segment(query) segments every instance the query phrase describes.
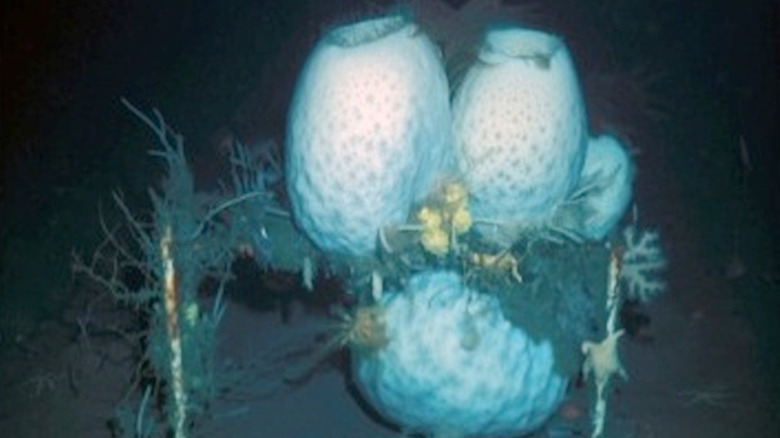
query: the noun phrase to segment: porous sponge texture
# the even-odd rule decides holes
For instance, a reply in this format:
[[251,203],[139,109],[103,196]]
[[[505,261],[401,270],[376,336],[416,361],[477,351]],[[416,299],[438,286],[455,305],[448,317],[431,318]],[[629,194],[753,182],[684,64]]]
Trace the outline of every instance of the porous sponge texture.
[[387,344],[377,352],[355,355],[355,376],[363,395],[386,417],[402,425],[406,431],[445,436],[472,437],[508,437],[537,429],[555,410],[562,399],[567,380],[555,372],[552,346],[547,342],[535,342],[520,329],[511,325],[503,316],[497,299],[467,288],[458,274],[446,271],[427,271],[411,278],[405,291],[385,296],[384,301]]
[[401,17],[387,17],[352,24],[334,30],[331,38],[325,37],[314,50],[298,82],[290,112],[287,140],[287,184],[294,215],[300,227],[322,251],[350,255],[363,255],[374,250],[379,228],[405,222],[413,203],[425,195],[448,160],[451,126],[448,86],[439,55],[432,43],[411,24]]
[[587,210],[586,218],[580,231],[582,235],[591,240],[601,240],[613,229],[625,213],[632,196],[634,170],[633,165],[626,149],[613,135],[601,135],[590,139],[585,162],[581,176],[581,185],[589,186],[590,190],[585,195],[583,200],[584,206]]
[[541,32],[519,28],[488,30],[477,62],[467,73],[455,96],[453,107],[453,135],[458,166],[472,197],[474,214],[479,217],[532,225],[542,222],[551,216],[557,204],[565,199],[577,182],[584,158],[587,138],[587,129],[584,105],[576,74],[567,49],[557,37]]

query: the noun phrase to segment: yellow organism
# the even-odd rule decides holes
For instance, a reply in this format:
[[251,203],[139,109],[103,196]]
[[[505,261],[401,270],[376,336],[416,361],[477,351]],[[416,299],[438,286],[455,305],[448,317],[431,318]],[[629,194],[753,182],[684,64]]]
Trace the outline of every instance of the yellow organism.
[[436,228],[432,229],[424,230],[421,235],[420,242],[425,250],[437,256],[445,256],[449,251],[450,243],[449,236],[445,231],[440,228]]
[[453,229],[456,235],[461,235],[467,232],[471,228],[473,221],[467,205],[465,202],[463,204],[459,205],[452,215],[451,220],[452,229]]
[[426,206],[425,206],[420,209],[417,218],[423,227],[424,232],[426,230],[437,229],[442,227],[442,215],[439,211]]
[[468,208],[468,192],[462,184],[456,183],[447,183],[442,188],[439,195],[434,197],[431,203],[422,207],[416,215],[421,227],[421,244],[425,250],[438,256],[446,255],[450,250],[455,238],[467,232],[472,227],[472,218]]
[[372,305],[368,306],[361,306],[352,312],[342,308],[334,308],[333,311],[338,320],[332,329],[328,341],[309,357],[297,363],[288,366],[283,375],[283,379],[288,383],[304,381],[317,367],[321,363],[338,350],[346,346],[352,347],[358,354],[373,354],[385,347],[389,341],[387,334],[385,318],[385,309],[380,305]]
[[468,260],[472,265],[480,267],[484,269],[494,269],[500,271],[508,271],[518,284],[523,284],[523,278],[519,272],[520,262],[508,251],[504,251],[498,254],[478,253],[477,252],[469,254]]

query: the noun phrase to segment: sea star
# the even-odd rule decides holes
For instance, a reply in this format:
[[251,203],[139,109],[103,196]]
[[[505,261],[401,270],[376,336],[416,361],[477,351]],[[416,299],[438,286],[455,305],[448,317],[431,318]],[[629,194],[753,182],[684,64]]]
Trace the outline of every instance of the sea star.
[[626,332],[622,329],[607,335],[605,339],[598,343],[587,341],[583,342],[581,349],[586,356],[582,370],[583,375],[586,379],[591,373],[594,376],[597,387],[599,398],[601,398],[604,390],[614,374],[620,375],[623,379],[628,380],[628,375],[620,359],[617,345],[620,338]]

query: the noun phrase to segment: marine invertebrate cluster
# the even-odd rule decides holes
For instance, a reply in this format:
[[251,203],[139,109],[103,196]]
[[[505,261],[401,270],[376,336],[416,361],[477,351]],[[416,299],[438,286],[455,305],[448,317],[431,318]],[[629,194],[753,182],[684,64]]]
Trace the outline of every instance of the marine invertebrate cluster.
[[[172,424],[178,437],[186,432],[191,402],[214,385],[198,387],[194,375],[214,371],[208,366],[194,370],[190,331],[215,328],[222,310],[203,318],[194,291],[203,272],[195,268],[189,282],[175,263],[179,248],[205,250],[197,267],[208,267],[216,260],[228,264],[235,245],[247,246],[264,266],[301,272],[304,285],[311,291],[319,262],[325,258],[336,274],[345,276],[360,305],[351,312],[337,311],[340,320],[327,343],[308,361],[285,372],[284,381],[298,381],[337,348],[351,348],[355,383],[377,411],[406,431],[442,437],[501,437],[531,432],[545,422],[561,402],[570,374],[578,370],[584,353],[584,374],[595,376],[602,427],[605,409],[605,388],[613,374],[626,375],[616,350],[622,334],[614,321],[620,301],[617,282],[622,280],[628,297],[645,302],[664,288],[654,274],[666,265],[656,233],[625,229],[625,251],[611,259],[606,311],[601,311],[600,275],[591,275],[605,260],[606,245],[584,245],[587,240],[603,242],[622,217],[632,196],[633,164],[624,146],[613,136],[589,136],[580,85],[568,50],[561,37],[511,24],[487,29],[477,57],[457,89],[450,90],[440,52],[420,28],[405,14],[393,14],[334,27],[317,43],[298,81],[289,114],[284,173],[291,212],[282,211],[271,187],[279,173],[273,159],[256,157],[237,144],[230,153],[235,194],[212,208],[192,210],[193,189],[181,150],[163,152],[176,175],[169,180],[180,200],[154,199],[160,212],[149,248],[158,269],[152,277],[166,280],[164,307],[169,349]],[[603,341],[584,339],[605,314],[609,314]],[[540,239],[541,230],[557,230],[569,240]],[[402,237],[398,246],[389,245],[384,230]],[[165,144],[167,131],[161,123],[152,127]]]
[[[633,170],[627,152],[614,136],[588,137],[583,97],[569,52],[560,38],[547,33],[516,26],[499,26],[486,31],[477,59],[455,91],[451,110],[444,65],[421,30],[407,16],[397,14],[348,24],[329,31],[313,51],[298,82],[290,112],[287,145],[287,186],[296,222],[317,247],[326,253],[369,257],[376,248],[377,236],[388,226],[404,226],[413,204],[428,195],[437,179],[454,178],[468,193],[468,213],[475,221],[492,224],[478,227],[482,234],[506,245],[527,230],[550,229],[577,240],[602,240],[622,216],[630,200]],[[450,249],[452,237],[471,227],[452,233],[442,212],[425,207],[417,211],[422,243],[429,252],[442,256]]]
[[[406,15],[396,14],[347,24],[329,31],[314,49],[296,87],[288,125],[286,176],[293,216],[302,231],[325,256],[349,264],[349,268],[369,266],[371,289],[362,296],[376,307],[360,307],[353,317],[342,318],[341,333],[330,346],[350,345],[359,353],[354,355],[355,381],[376,410],[408,431],[443,436],[502,436],[532,431],[554,412],[568,379],[556,370],[556,358],[574,356],[553,351],[582,341],[578,336],[558,336],[564,347],[551,345],[559,326],[572,327],[571,321],[538,320],[516,305],[513,309],[522,320],[510,323],[498,298],[479,287],[507,287],[530,292],[532,296],[507,298],[532,303],[540,283],[555,297],[587,296],[569,292],[587,289],[586,281],[560,274],[566,267],[552,261],[531,260],[528,268],[545,278],[525,283],[515,245],[544,258],[521,241],[536,241],[545,230],[555,230],[567,238],[558,251],[587,259],[594,251],[565,250],[586,240],[603,241],[623,216],[632,195],[633,165],[623,145],[613,136],[589,136],[583,96],[569,51],[559,36],[513,25],[496,26],[485,31],[477,58],[458,85],[451,105],[443,62],[425,34]],[[594,372],[601,395],[609,375],[622,372],[615,350],[620,333],[613,328],[603,343],[583,343],[587,372]],[[626,250],[626,279],[648,267],[638,263],[643,244]],[[404,265],[389,292],[382,289],[389,257]],[[412,237],[412,244],[396,245],[384,232]],[[607,312],[615,314],[615,300]],[[415,256],[415,264],[403,256]],[[375,251],[380,241],[384,252]]]

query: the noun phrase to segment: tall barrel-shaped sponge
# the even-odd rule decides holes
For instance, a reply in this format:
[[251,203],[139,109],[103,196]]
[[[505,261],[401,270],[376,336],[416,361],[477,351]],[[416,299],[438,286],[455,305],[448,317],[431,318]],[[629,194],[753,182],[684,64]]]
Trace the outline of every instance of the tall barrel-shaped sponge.
[[362,21],[335,28],[326,34],[313,50],[298,81],[290,108],[286,146],[286,173],[288,193],[297,224],[320,249],[332,255],[359,256],[371,253],[375,248],[380,227],[406,222],[412,204],[426,195],[448,159],[451,142],[451,114],[449,106],[449,88],[439,52],[427,37],[403,15],[394,15]]
[[565,200],[577,183],[584,159],[587,141],[587,127],[584,103],[575,70],[567,48],[558,37],[539,31],[515,27],[490,29],[486,34],[476,62],[466,74],[456,94],[453,106],[453,128],[455,152],[459,169],[470,192],[473,212],[479,218],[494,220],[516,226],[541,226],[551,217],[557,205]]

